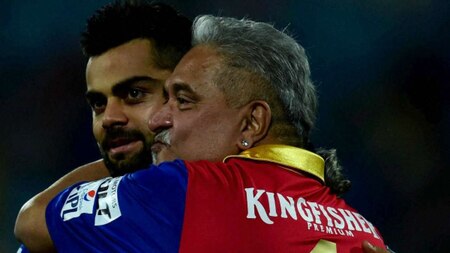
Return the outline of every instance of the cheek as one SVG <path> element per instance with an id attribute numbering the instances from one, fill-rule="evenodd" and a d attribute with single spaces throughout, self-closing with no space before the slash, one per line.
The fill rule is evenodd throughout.
<path id="1" fill-rule="evenodd" d="M 187 140 L 196 144 L 200 144 L 200 147 L 203 147 L 207 149 L 219 145 L 227 140 L 231 137 L 229 133 L 232 133 L 234 128 L 232 124 L 228 121 L 223 119 L 223 117 L 217 117 L 217 115 L 210 115 L 210 117 L 206 117 L 201 120 L 196 120 L 192 125 L 187 124 L 182 127 L 183 133 Z M 189 143 L 186 145 L 194 145 Z"/>
<path id="2" fill-rule="evenodd" d="M 104 130 L 103 128 L 100 120 L 95 120 L 97 119 L 93 118 L 92 128 L 93 134 L 96 140 L 99 141 L 101 138 L 103 134 Z"/>
<path id="3" fill-rule="evenodd" d="M 234 149 L 232 131 L 229 131 L 219 124 L 214 124 L 207 127 L 198 127 L 195 131 L 189 132 L 185 132 L 187 138 L 183 138 L 179 143 L 180 153 L 179 155 L 183 158 L 187 157 L 187 160 L 198 160 L 221 161 L 225 156 L 238 153 Z"/>
<path id="4" fill-rule="evenodd" d="M 149 125 L 149 120 L 154 113 L 154 110 L 151 108 L 144 108 L 140 109 L 137 109 L 133 111 L 128 113 L 129 123 L 130 127 L 136 128 L 143 132 L 150 132 Z"/>

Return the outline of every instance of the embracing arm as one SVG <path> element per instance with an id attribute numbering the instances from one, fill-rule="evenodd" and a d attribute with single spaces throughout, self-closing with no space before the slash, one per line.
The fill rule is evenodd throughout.
<path id="1" fill-rule="evenodd" d="M 110 176 L 110 175 L 102 160 L 99 160 L 79 167 L 65 175 L 49 187 L 26 202 L 22 207 L 17 217 L 14 231 L 16 238 L 24 244 L 30 252 L 50 252 L 54 251 L 52 242 L 47 228 L 45 214 L 48 203 L 60 192 L 66 188 L 76 183 L 83 181 L 91 181 L 96 180 Z"/>
<path id="2" fill-rule="evenodd" d="M 395 253 L 395 252 L 389 249 L 385 249 L 378 247 L 374 246 L 367 241 L 364 241 L 362 244 L 362 246 L 364 253 Z"/>

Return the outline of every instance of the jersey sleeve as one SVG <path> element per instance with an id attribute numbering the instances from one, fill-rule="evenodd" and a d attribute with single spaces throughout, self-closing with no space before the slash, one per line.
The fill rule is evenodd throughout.
<path id="1" fill-rule="evenodd" d="M 116 178 L 107 178 L 93 182 L 85 182 L 77 184 L 65 190 L 53 199 L 47 207 L 46 214 L 47 226 L 51 237 L 57 250 L 61 252 L 178 252 L 184 213 L 187 178 L 187 172 L 183 161 L 179 161 L 168 162 Z"/>

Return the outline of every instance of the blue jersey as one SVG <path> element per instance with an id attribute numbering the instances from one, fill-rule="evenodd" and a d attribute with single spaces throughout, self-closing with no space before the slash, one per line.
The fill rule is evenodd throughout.
<path id="1" fill-rule="evenodd" d="M 77 184 L 71 187 L 51 201 L 47 208 L 46 215 L 47 225 L 56 249 L 62 252 L 178 252 L 182 226 L 187 181 L 186 168 L 181 160 L 156 166 L 117 178 L 108 178 L 94 182 Z"/>

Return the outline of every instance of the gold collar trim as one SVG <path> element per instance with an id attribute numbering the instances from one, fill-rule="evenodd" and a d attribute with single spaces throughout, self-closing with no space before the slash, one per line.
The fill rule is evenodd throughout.
<path id="1" fill-rule="evenodd" d="M 238 155 L 232 155 L 225 157 L 224 162 L 229 158 L 236 157 L 249 159 L 262 161 L 266 161 L 281 164 L 302 171 L 306 172 L 315 176 L 324 182 L 324 161 L 322 157 L 312 152 L 299 148 L 291 146 L 285 145 L 260 145 L 262 146 L 257 146 L 242 152 Z"/>

